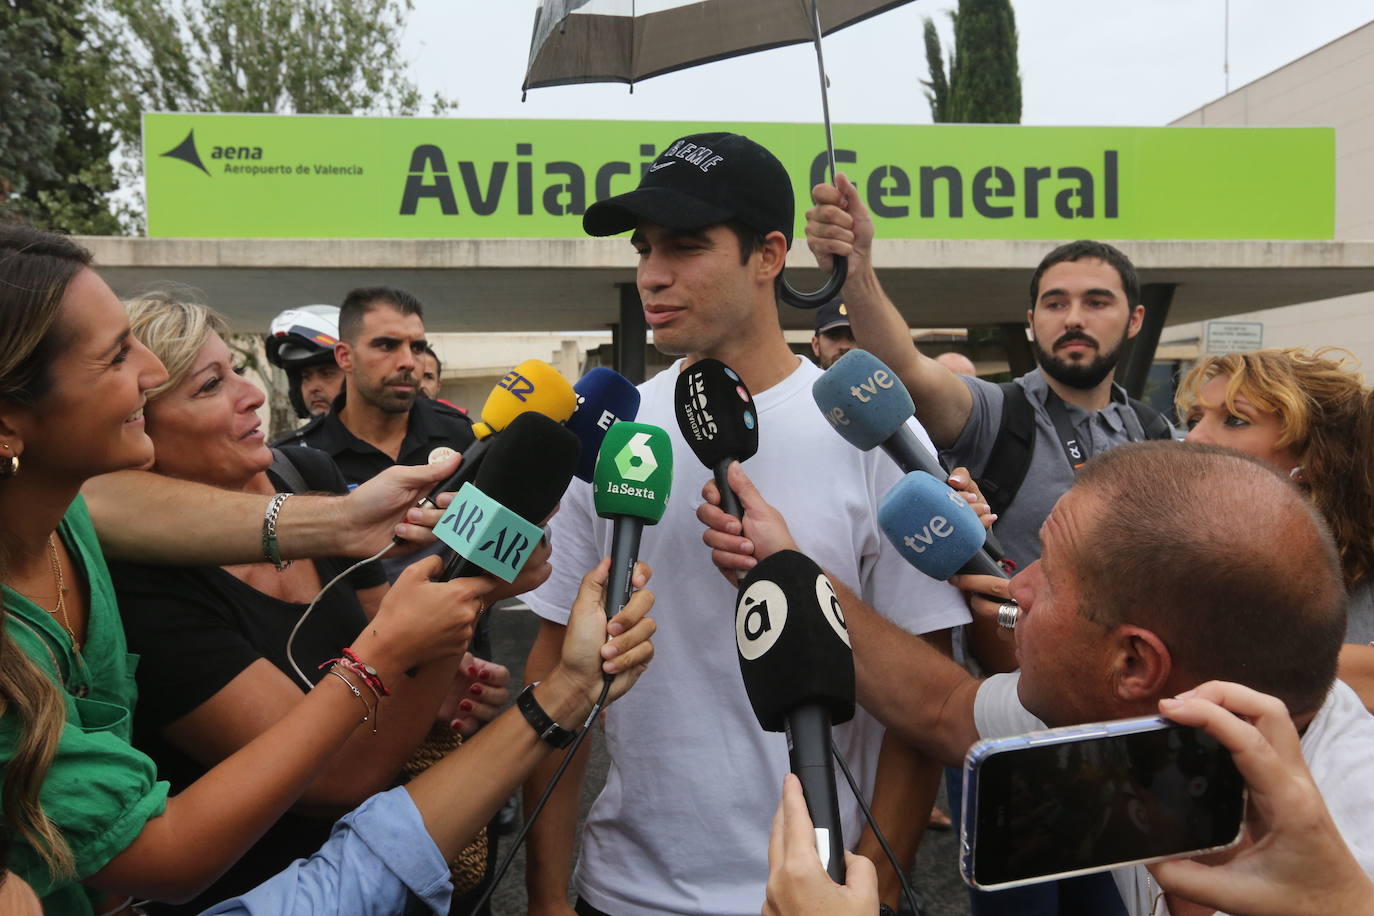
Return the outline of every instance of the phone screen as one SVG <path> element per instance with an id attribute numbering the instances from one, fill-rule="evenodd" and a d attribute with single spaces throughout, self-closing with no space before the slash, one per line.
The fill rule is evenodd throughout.
<path id="1" fill-rule="evenodd" d="M 1225 846 L 1238 836 L 1244 809 L 1244 782 L 1226 749 L 1200 730 L 1174 726 L 1125 734 L 1101 735 L 995 750 L 980 761 L 970 787 L 976 791 L 971 855 L 973 883 L 980 887 L 1017 883 Z"/>

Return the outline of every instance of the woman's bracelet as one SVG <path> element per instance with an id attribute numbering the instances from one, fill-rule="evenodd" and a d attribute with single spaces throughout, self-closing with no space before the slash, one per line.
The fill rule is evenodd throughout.
<path id="1" fill-rule="evenodd" d="M 338 666 L 331 666 L 326 673 L 340 679 L 346 686 L 363 704 L 366 711 L 361 721 L 363 723 L 372 721 L 372 733 L 377 735 L 377 709 L 379 704 L 370 707 L 359 689 L 342 673 L 338 670 Z"/>
<path id="2" fill-rule="evenodd" d="M 277 524 L 281 508 L 292 493 L 284 492 L 273 496 L 266 509 L 264 515 L 261 535 L 263 556 L 266 561 L 272 563 L 278 571 L 283 571 L 292 564 L 290 560 L 283 561 L 280 554 L 277 533 Z"/>
<path id="3" fill-rule="evenodd" d="M 384 685 L 381 678 L 376 669 L 365 663 L 351 648 L 345 648 L 341 651 L 345 659 L 338 659 L 334 661 L 345 665 L 351 669 L 381 696 L 390 696 L 390 691 Z"/>

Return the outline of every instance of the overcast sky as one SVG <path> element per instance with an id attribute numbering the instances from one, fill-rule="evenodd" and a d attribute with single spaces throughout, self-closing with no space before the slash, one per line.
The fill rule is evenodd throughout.
<path id="1" fill-rule="evenodd" d="M 820 121 L 820 107 L 815 60 L 809 45 L 772 50 L 653 79 L 637 85 L 632 95 L 623 85 L 568 86 L 533 90 L 524 104 L 519 98 L 537 0 L 416 0 L 405 39 L 413 74 L 425 91 L 439 90 L 459 101 L 459 117 L 733 121 Z M 1023 93 L 1023 124 L 1160 126 L 1224 94 L 1225 0 L 1016 0 Z M 825 38 L 825 56 L 831 79 L 831 111 L 836 123 L 930 123 L 930 114 L 919 82 L 926 74 L 921 32 L 923 17 L 934 17 L 948 45 L 952 43 L 948 15 L 957 0 L 919 0 Z M 1374 19 L 1370 0 L 1229 0 L 1230 88 L 1235 89 Z"/>

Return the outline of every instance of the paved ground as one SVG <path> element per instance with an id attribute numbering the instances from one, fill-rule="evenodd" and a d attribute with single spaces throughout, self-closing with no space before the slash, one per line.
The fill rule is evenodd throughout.
<path id="1" fill-rule="evenodd" d="M 924 916 L 967 916 L 970 912 L 965 888 L 957 872 L 957 839 L 955 833 L 928 831 L 920 848 L 912 879 L 921 900 Z M 495 659 L 510 667 L 518 683 L 526 653 L 538 629 L 537 618 L 528 609 L 518 608 L 497 608 L 491 624 Z M 524 862 L 520 853 L 495 895 L 492 910 L 494 916 L 523 916 L 527 908 L 523 882 Z M 592 745 L 590 776 L 582 792 L 583 813 L 599 790 L 607 769 L 607 760 L 599 731 L 588 738 Z M 503 838 L 499 848 L 503 858 L 509 847 L 509 838 Z"/>

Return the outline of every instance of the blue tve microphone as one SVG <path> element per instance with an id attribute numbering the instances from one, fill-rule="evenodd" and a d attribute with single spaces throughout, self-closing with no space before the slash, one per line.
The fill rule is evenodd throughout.
<path id="1" fill-rule="evenodd" d="M 594 479 L 598 454 L 610 425 L 618 421 L 632 421 L 636 418 L 640 402 L 640 392 L 627 378 L 608 368 L 598 366 L 586 374 L 572 387 L 577 396 L 576 409 L 565 425 L 579 437 L 581 448 L 576 476 L 587 483 Z"/>
<path id="2" fill-rule="evenodd" d="M 860 450 L 868 451 L 881 446 L 904 473 L 921 471 L 941 481 L 948 480 L 948 471 L 938 459 L 917 437 L 906 422 L 915 414 L 914 402 L 903 384 L 887 365 L 867 351 L 855 349 L 846 353 L 812 384 L 813 397 L 822 413 L 841 437 Z M 987 547 L 997 559 L 1005 555 L 994 536 L 987 534 Z"/>
<path id="3" fill-rule="evenodd" d="M 1007 577 L 1003 570 L 984 549 L 986 532 L 977 514 L 964 498 L 942 481 L 921 470 L 906 474 L 889 492 L 879 505 L 879 524 L 888 539 L 912 566 L 934 579 L 945 580 L 954 574 L 967 573 Z"/>
<path id="4" fill-rule="evenodd" d="M 846 353 L 813 383 L 812 393 L 816 404 L 835 430 L 850 444 L 866 452 L 881 446 L 904 472 L 922 471 L 945 480 L 948 476 L 936 457 L 925 447 L 906 424 L 915 413 L 914 401 L 894 372 L 867 351 L 855 349 Z"/>

